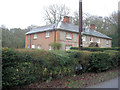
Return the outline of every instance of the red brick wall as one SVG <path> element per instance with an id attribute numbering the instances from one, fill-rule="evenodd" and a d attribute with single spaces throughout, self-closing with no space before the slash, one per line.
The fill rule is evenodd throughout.
<path id="1" fill-rule="evenodd" d="M 55 32 L 53 31 L 49 31 L 49 36 L 51 37 L 44 37 L 46 36 L 46 32 L 43 32 L 37 33 L 37 39 L 35 39 L 33 38 L 34 34 L 28 35 L 26 35 L 26 42 L 25 47 L 26 49 L 29 44 L 30 46 L 30 36 L 31 38 L 31 48 L 33 44 L 34 46 L 35 44 L 35 48 L 37 48 L 39 44 L 40 46 L 41 44 L 42 49 L 47 50 L 49 50 L 49 44 L 53 42 L 54 42 L 54 40 Z M 59 44 L 60 38 L 60 31 L 56 31 L 56 42 L 58 42 Z M 29 36 L 29 40 L 27 39 Z"/>

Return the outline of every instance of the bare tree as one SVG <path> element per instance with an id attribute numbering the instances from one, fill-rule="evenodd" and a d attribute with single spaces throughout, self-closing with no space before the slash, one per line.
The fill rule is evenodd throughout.
<path id="1" fill-rule="evenodd" d="M 44 15 L 44 19 L 46 22 L 46 24 L 53 24 L 60 21 L 64 15 L 65 16 L 68 15 L 70 13 L 70 9 L 64 5 L 60 5 L 54 4 L 52 5 L 51 5 L 44 9 L 45 10 Z"/>

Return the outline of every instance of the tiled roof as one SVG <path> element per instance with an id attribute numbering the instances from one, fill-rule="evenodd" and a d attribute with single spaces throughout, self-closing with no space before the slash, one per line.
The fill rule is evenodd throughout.
<path id="1" fill-rule="evenodd" d="M 58 23 L 46 26 L 42 26 L 42 27 L 35 28 L 25 34 L 30 34 L 35 33 L 47 31 L 51 31 L 55 29 L 58 30 L 58 29 L 61 30 L 74 32 L 78 33 L 79 31 L 79 27 L 76 25 L 66 23 L 62 22 L 60 22 Z M 94 36 L 99 37 L 110 39 L 113 39 L 111 38 L 106 35 L 99 32 L 95 30 L 89 30 L 88 28 L 84 28 L 83 30 L 83 34 Z"/>

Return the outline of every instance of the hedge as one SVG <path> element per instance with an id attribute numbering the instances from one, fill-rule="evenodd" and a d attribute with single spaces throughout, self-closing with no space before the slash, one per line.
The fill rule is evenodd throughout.
<path id="1" fill-rule="evenodd" d="M 3 87 L 8 87 L 24 85 L 39 81 L 40 80 L 44 80 L 47 82 L 48 82 L 54 78 L 56 79 L 61 78 L 68 75 L 73 75 L 74 73 L 74 67 L 79 63 L 77 62 L 81 60 L 81 64 L 83 65 L 83 72 L 100 72 L 117 67 L 117 64 L 119 64 L 118 61 L 120 62 L 120 54 L 116 51 L 112 50 L 111 52 L 110 50 L 102 52 L 98 52 L 80 51 L 53 51 L 35 50 L 28 49 L 16 50 L 8 48 L 3 48 L 2 51 L 2 66 L 3 70 L 2 75 L 2 83 Z"/>
<path id="2" fill-rule="evenodd" d="M 105 48 L 93 47 L 83 47 L 82 50 L 93 51 L 102 51 L 102 52 L 106 50 L 115 50 L 120 51 L 120 47 L 115 47 L 109 48 Z M 71 50 L 78 50 L 78 47 L 71 47 Z"/>

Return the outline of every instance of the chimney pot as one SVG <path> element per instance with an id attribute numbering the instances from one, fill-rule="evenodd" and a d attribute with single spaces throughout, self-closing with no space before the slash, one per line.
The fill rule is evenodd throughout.
<path id="1" fill-rule="evenodd" d="M 71 23 L 70 22 L 69 18 L 71 17 L 65 16 L 64 17 L 63 22 L 67 23 Z"/>
<path id="2" fill-rule="evenodd" d="M 91 24 L 90 27 L 91 30 L 95 30 L 95 24 Z"/>

